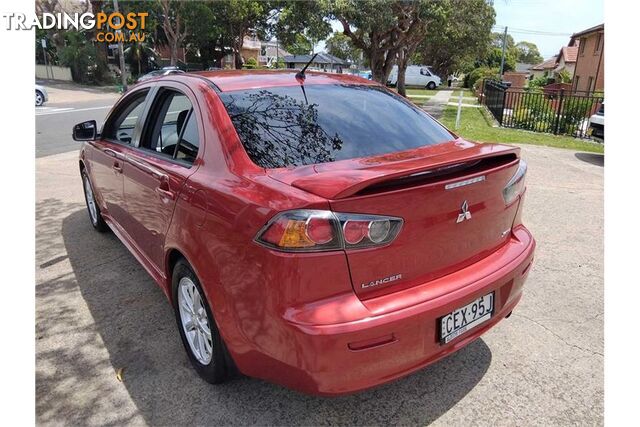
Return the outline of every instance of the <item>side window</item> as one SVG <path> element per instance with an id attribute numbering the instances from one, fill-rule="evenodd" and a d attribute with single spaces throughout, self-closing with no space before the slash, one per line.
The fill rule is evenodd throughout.
<path id="1" fill-rule="evenodd" d="M 198 152 L 199 146 L 199 136 L 197 123 L 194 111 L 192 108 L 187 119 L 175 156 L 176 158 L 190 163 L 194 162 Z"/>
<path id="2" fill-rule="evenodd" d="M 164 89 L 158 95 L 145 130 L 145 135 L 142 140 L 141 148 L 149 150 L 177 159 L 191 163 L 195 160 L 199 146 L 199 138 L 197 124 L 192 104 L 187 96 L 177 91 Z"/>
<path id="3" fill-rule="evenodd" d="M 107 139 L 114 140 L 127 144 L 131 144 L 135 127 L 139 117 L 142 115 L 145 104 L 145 101 L 148 91 L 144 91 L 130 100 L 129 102 L 120 109 L 108 120 L 103 133 L 103 137 Z"/>

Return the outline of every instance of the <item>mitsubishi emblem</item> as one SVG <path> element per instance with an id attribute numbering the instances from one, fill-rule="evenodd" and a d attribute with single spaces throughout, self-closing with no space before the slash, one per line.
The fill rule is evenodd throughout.
<path id="1" fill-rule="evenodd" d="M 460 223 L 466 220 L 470 220 L 471 218 L 471 213 L 469 210 L 468 203 L 466 199 L 462 204 L 461 208 L 461 212 L 458 216 L 456 222 L 456 223 Z"/>

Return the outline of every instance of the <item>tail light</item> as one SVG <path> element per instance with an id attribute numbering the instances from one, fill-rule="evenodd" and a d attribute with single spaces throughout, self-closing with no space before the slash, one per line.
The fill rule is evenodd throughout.
<path id="1" fill-rule="evenodd" d="M 375 215 L 347 214 L 321 210 L 293 210 L 278 214 L 263 227 L 255 238 L 256 242 L 274 249 L 293 252 L 306 252 L 327 251 L 345 249 L 358 249 L 386 245 L 395 239 L 401 229 L 403 221 L 401 218 Z"/>
<path id="2" fill-rule="evenodd" d="M 527 169 L 527 165 L 524 160 L 520 160 L 517 171 L 511 178 L 503 190 L 503 196 L 506 204 L 508 205 L 517 199 L 520 194 L 524 191 L 525 185 L 525 177 Z"/>

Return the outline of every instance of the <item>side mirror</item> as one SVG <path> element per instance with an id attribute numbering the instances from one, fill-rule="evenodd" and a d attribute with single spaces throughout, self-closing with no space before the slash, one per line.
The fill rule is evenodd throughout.
<path id="1" fill-rule="evenodd" d="M 84 141 L 93 140 L 97 138 L 97 125 L 95 120 L 90 120 L 92 121 L 87 121 L 77 124 L 73 128 L 73 139 L 77 141 Z"/>

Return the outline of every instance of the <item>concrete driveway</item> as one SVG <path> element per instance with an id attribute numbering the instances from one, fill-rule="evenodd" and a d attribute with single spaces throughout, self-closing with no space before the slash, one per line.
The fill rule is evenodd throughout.
<path id="1" fill-rule="evenodd" d="M 512 315 L 480 339 L 455 354 L 415 374 L 391 384 L 350 396 L 330 399 L 305 396 L 265 382 L 242 377 L 222 386 L 211 386 L 200 380 L 192 369 L 182 348 L 171 308 L 150 277 L 113 235 L 93 232 L 85 210 L 75 152 L 37 159 L 36 264 L 36 411 L 38 424 L 80 424 L 219 425 L 223 424 L 298 425 L 428 425 L 532 425 L 603 424 L 603 156 L 549 148 L 522 145 L 523 155 L 529 161 L 528 192 L 525 220 L 539 242 L 535 261 L 522 301 Z M 122 382 L 115 374 L 122 368 Z"/>

